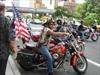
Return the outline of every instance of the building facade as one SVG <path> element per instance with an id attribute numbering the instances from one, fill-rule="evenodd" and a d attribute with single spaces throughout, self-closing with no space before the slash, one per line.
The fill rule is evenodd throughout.
<path id="1" fill-rule="evenodd" d="M 76 5 L 76 0 L 55 0 L 55 7 L 60 6 L 65 6 L 63 7 L 68 8 L 69 11 L 74 12 Z"/>

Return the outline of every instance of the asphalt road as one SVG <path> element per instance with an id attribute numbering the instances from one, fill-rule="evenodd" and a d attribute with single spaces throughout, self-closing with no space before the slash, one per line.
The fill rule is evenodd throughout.
<path id="1" fill-rule="evenodd" d="M 86 55 L 88 62 L 88 68 L 86 73 L 82 75 L 100 75 L 100 37 L 97 42 L 94 42 L 89 39 L 90 40 L 86 41 L 85 55 Z M 54 71 L 54 74 L 57 75 L 78 75 L 68 63 L 65 63 L 64 66 L 65 70 L 61 68 L 59 71 Z M 21 74 L 22 75 L 47 75 L 47 71 L 45 70 L 37 70 L 29 71 L 25 71 L 18 65 L 19 70 Z"/>

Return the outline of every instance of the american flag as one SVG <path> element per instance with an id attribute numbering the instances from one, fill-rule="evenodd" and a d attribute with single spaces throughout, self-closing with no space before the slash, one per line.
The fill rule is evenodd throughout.
<path id="1" fill-rule="evenodd" d="M 15 7 L 13 3 L 12 2 L 13 8 L 14 17 L 14 21 L 16 32 L 16 37 L 19 38 L 23 38 L 27 41 L 25 42 L 29 42 L 30 38 L 30 34 L 28 30 L 29 29 L 25 21 L 23 21 L 19 12 L 16 7 Z"/>

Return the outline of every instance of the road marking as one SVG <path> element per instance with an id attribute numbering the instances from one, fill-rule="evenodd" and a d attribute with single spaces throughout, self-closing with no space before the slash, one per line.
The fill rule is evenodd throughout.
<path id="1" fill-rule="evenodd" d="M 89 59 L 87 59 L 88 62 L 98 67 L 100 67 L 100 64 Z"/>

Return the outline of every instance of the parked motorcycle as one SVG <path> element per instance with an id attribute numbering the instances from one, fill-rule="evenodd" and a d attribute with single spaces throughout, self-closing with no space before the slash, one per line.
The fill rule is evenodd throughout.
<path id="1" fill-rule="evenodd" d="M 90 37 L 92 41 L 97 41 L 99 36 L 98 35 L 96 31 L 92 28 L 87 28 L 84 32 L 84 39 L 89 39 Z"/>
<path id="2" fill-rule="evenodd" d="M 63 66 L 64 63 L 66 59 L 66 57 L 70 57 L 68 58 L 67 58 L 70 64 L 77 73 L 82 74 L 86 72 L 88 65 L 86 58 L 84 55 L 83 51 L 78 48 L 75 44 L 74 39 L 73 41 L 73 36 L 70 36 L 66 37 L 66 40 L 60 40 L 60 42 L 55 45 L 54 43 L 54 45 L 50 47 L 50 52 L 54 61 L 53 62 L 53 67 L 54 69 L 58 69 L 62 66 Z M 47 68 L 47 61 L 45 57 L 40 53 L 37 46 L 33 47 L 32 47 L 27 44 L 26 45 L 24 41 L 23 43 L 25 46 L 23 49 L 19 48 L 20 50 L 18 52 L 17 57 L 16 59 L 19 65 L 25 70 L 31 70 L 43 68 Z M 68 52 L 69 54 L 71 56 L 68 56 Z M 49 44 L 48 46 L 50 46 Z"/>

